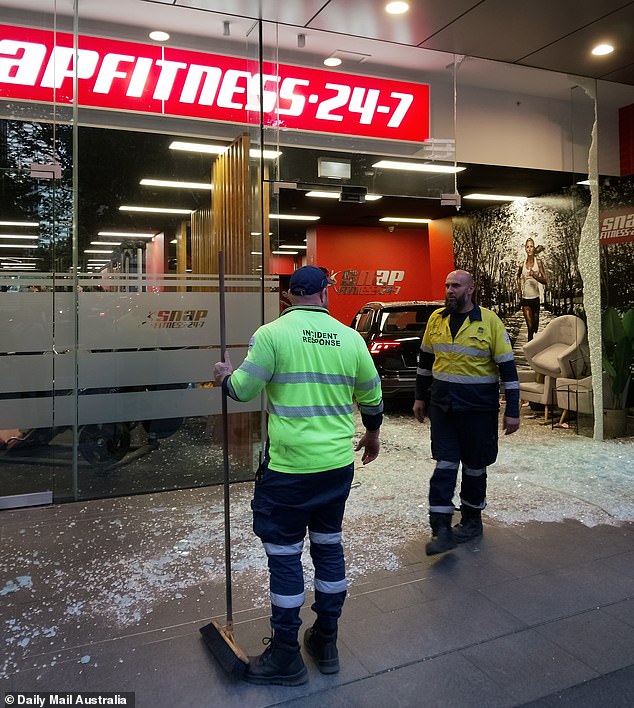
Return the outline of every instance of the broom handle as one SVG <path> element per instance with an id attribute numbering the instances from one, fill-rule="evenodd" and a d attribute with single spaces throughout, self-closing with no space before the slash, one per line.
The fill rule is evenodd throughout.
<path id="1" fill-rule="evenodd" d="M 230 519 L 229 456 L 229 439 L 227 401 L 227 395 L 223 386 L 222 391 L 222 416 L 223 472 L 224 496 L 224 528 L 226 599 L 226 631 L 232 638 L 233 632 L 232 589 L 231 550 Z M 219 263 L 219 282 L 220 346 L 221 360 L 225 361 L 226 345 L 225 300 L 224 257 L 224 252 L 220 251 L 218 255 Z"/>

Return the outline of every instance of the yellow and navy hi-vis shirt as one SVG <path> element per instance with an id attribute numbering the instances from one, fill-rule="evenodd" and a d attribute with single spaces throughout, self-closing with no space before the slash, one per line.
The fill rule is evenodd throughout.
<path id="1" fill-rule="evenodd" d="M 265 388 L 267 399 L 270 470 L 289 473 L 311 473 L 334 469 L 352 464 L 354 456 L 351 442 L 354 434 L 353 399 L 357 402 L 364 423 L 371 431 L 381 426 L 383 406 L 380 380 L 364 340 L 356 331 L 330 316 L 325 308 L 314 306 L 295 306 L 286 309 L 277 320 L 260 327 L 252 337 L 246 359 L 223 383 L 229 396 L 240 401 L 252 400 Z"/>
<path id="2" fill-rule="evenodd" d="M 450 329 L 450 315 L 445 308 L 437 309 L 430 317 L 422 340 L 416 382 L 416 399 L 429 400 L 429 386 L 431 386 L 430 402 L 446 410 L 497 410 L 499 406 L 499 380 L 504 387 L 506 402 L 506 416 L 519 418 L 519 382 L 510 340 L 502 322 L 497 315 L 488 309 L 476 306 L 468 313 L 454 339 Z"/>

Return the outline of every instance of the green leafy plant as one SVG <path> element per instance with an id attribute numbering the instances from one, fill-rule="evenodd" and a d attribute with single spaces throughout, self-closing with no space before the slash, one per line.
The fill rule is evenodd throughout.
<path id="1" fill-rule="evenodd" d="M 610 384 L 613 404 L 613 408 L 624 408 L 628 384 L 630 379 L 632 366 L 634 362 L 634 309 L 630 309 L 622 315 L 613 307 L 607 307 L 602 316 L 603 368 Z"/>

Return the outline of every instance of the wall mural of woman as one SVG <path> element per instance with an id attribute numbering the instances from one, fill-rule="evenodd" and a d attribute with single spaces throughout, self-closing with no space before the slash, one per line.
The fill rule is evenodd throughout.
<path id="1" fill-rule="evenodd" d="M 503 320 L 517 351 L 521 356 L 521 346 L 547 324 L 550 318 L 565 314 L 576 314 L 584 319 L 583 300 L 583 285 L 578 268 L 578 252 L 582 226 L 588 207 L 588 193 L 576 190 L 571 193 L 548 195 L 465 214 L 453 219 L 455 266 L 474 273 L 480 304 L 495 310 Z M 532 286 L 531 290 L 519 289 L 521 285 Z M 547 258 L 541 257 L 541 253 L 549 254 Z M 517 253 L 522 253 L 521 262 Z"/>
<path id="2" fill-rule="evenodd" d="M 517 293 L 520 298 L 520 303 L 527 327 L 527 340 L 531 341 L 539 328 L 539 319 L 543 289 L 547 282 L 547 278 L 543 261 L 538 255 L 544 250 L 544 246 L 536 246 L 534 238 L 530 237 L 524 243 L 525 255 L 519 265 L 516 276 Z"/>

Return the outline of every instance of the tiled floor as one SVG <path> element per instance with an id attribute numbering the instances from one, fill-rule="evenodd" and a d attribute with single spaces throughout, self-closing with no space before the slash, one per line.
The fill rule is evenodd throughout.
<path id="1" fill-rule="evenodd" d="M 137 708 L 299 706 L 420 706 L 465 708 L 507 706 L 624 707 L 634 705 L 634 523 L 588 527 L 574 521 L 512 525 L 487 522 L 484 537 L 440 557 L 424 556 L 425 533 L 400 547 L 398 568 L 367 573 L 352 585 L 340 628 L 341 673 L 334 676 L 322 676 L 308 658 L 310 683 L 299 688 L 259 687 L 229 681 L 205 647 L 197 630 L 212 613 L 222 620 L 225 585 L 218 579 L 190 583 L 165 594 L 147 590 L 145 599 L 151 610 L 141 616 L 125 615 L 143 595 L 144 581 L 152 574 L 169 582 L 171 560 L 163 558 L 139 568 L 116 564 L 117 558 L 156 540 L 156 527 L 149 523 L 161 508 L 177 513 L 180 504 L 193 505 L 202 491 L 194 491 L 4 512 L 0 516 L 3 555 L 29 570 L 4 587 L 0 613 L 5 654 L 1 687 L 5 691 L 134 691 Z M 268 607 L 252 600 L 266 598 L 262 569 L 234 568 L 234 606 L 237 642 L 250 654 L 259 653 L 268 630 Z M 221 490 L 206 490 L 206 504 L 218 510 Z M 103 604 L 116 591 L 118 615 Z M 306 623 L 312 621 L 309 597 L 302 614 Z"/>

